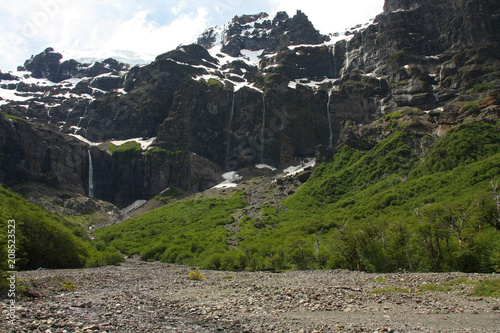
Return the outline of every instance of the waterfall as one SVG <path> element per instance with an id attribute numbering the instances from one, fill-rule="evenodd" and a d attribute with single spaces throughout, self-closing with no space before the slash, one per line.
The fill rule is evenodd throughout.
<path id="1" fill-rule="evenodd" d="M 91 153 L 90 148 L 88 151 L 89 166 L 88 183 L 88 196 L 92 198 L 94 198 L 94 180 L 93 165 Z"/>
<path id="2" fill-rule="evenodd" d="M 262 93 L 263 105 L 262 125 L 261 132 L 261 162 L 264 162 L 264 139 L 265 121 L 266 114 L 265 101 L 265 95 L 266 94 Z"/>
<path id="3" fill-rule="evenodd" d="M 348 74 L 349 70 L 350 62 L 348 48 L 347 42 L 346 44 L 346 52 L 345 56 L 346 60 L 346 67 L 345 74 Z"/>
<path id="4" fill-rule="evenodd" d="M 74 130 L 74 134 L 76 134 L 76 133 L 80 127 L 82 120 L 86 118 L 88 113 L 88 104 L 85 109 L 84 113 L 82 117 L 80 117 L 78 124 L 77 123 L 76 127 L 79 128 Z"/>
<path id="5" fill-rule="evenodd" d="M 443 72 L 445 68 L 445 64 L 444 62 L 441 66 L 439 73 L 439 82 L 440 86 L 442 84 L 443 76 Z"/>
<path id="6" fill-rule="evenodd" d="M 231 139 L 232 127 L 231 129 L 234 114 L 235 100 L 235 95 L 236 91 L 233 91 L 232 104 L 231 108 L 230 117 L 228 125 L 228 129 L 227 133 L 228 133 L 227 141 L 226 160 L 230 159 L 229 158 L 230 148 Z"/>
<path id="7" fill-rule="evenodd" d="M 334 69 L 333 67 L 334 72 L 332 76 L 332 78 L 335 78 L 337 75 L 337 67 L 335 53 L 335 45 L 332 45 L 331 51 L 333 58 L 333 65 Z"/>
<path id="8" fill-rule="evenodd" d="M 333 90 L 333 87 L 328 94 L 327 109 L 327 116 L 329 128 L 329 144 L 328 148 L 331 148 L 333 144 L 333 134 L 331 120 L 330 114 L 330 110 L 331 94 Z"/>
<path id="9" fill-rule="evenodd" d="M 361 43 L 362 54 L 363 64 L 363 68 L 366 69 L 366 63 L 365 54 L 364 43 L 363 30 L 360 31 L 361 36 L 361 40 L 362 44 Z"/>

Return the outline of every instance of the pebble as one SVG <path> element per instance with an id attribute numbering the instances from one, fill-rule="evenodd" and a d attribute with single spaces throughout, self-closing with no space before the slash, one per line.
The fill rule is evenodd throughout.
<path id="1" fill-rule="evenodd" d="M 73 332 L 123 332 L 127 331 L 150 332 L 158 331 L 189 332 L 369 332 L 453 332 L 459 331 L 479 332 L 500 332 L 497 324 L 500 302 L 498 298 L 469 298 L 468 291 L 415 293 L 423 283 L 439 283 L 468 275 L 460 273 L 440 274 L 372 274 L 342 270 L 326 271 L 296 271 L 277 274 L 265 272 L 231 272 L 232 279 L 227 279 L 228 272 L 203 271 L 207 279 L 194 283 L 187 278 L 189 267 L 143 262 L 136 259 L 131 259 L 122 265 L 80 270 L 51 270 L 19 272 L 19 278 L 40 297 L 34 299 L 20 298 L 16 308 L 16 327 L 6 327 L 4 321 L 0 322 L 0 331 Z M 370 291 L 388 286 L 411 289 L 414 293 L 370 293 Z M 76 290 L 69 292 L 60 289 L 59 280 L 69 280 L 76 286 Z M 2 313 L 7 311 L 8 299 L 0 302 Z M 427 316 L 440 316 L 441 320 L 427 322 Z M 473 279 L 480 279 L 483 275 L 474 274 Z"/>

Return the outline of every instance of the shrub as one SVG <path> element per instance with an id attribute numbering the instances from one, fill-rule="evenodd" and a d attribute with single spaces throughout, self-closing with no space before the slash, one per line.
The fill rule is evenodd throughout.
<path id="1" fill-rule="evenodd" d="M 391 120 L 395 120 L 403 117 L 403 114 L 402 114 L 398 112 L 393 112 L 388 114 L 383 118 L 387 121 Z"/>
<path id="2" fill-rule="evenodd" d="M 223 83 L 220 81 L 214 78 L 210 78 L 208 81 L 208 83 L 209 87 L 213 86 L 217 86 L 218 87 L 223 88 Z"/>
<path id="3" fill-rule="evenodd" d="M 205 278 L 205 276 L 204 274 L 200 272 L 198 268 L 194 268 L 196 269 L 191 271 L 188 274 L 188 278 L 191 280 L 197 280 L 197 281 L 201 280 Z"/>
<path id="4" fill-rule="evenodd" d="M 484 82 L 476 84 L 471 88 L 467 92 L 476 94 L 488 91 L 489 89 L 493 89 L 494 87 L 494 85 L 490 82 Z"/>

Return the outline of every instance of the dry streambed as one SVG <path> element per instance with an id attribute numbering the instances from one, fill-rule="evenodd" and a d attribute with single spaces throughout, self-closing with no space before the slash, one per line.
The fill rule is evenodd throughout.
<path id="1" fill-rule="evenodd" d="M 191 268 L 158 263 L 148 263 L 133 259 L 119 266 L 77 270 L 41 270 L 18 273 L 18 286 L 26 295 L 17 301 L 15 328 L 10 326 L 2 319 L 0 331 L 27 332 L 280 332 L 500 332 L 500 298 L 468 296 L 480 281 L 500 279 L 499 275 L 454 273 L 450 274 L 374 274 L 341 270 L 331 271 L 296 271 L 277 274 L 265 272 L 234 272 L 202 271 L 206 278 L 198 281 L 187 278 Z M 7 299 L 1 303 L 3 316 L 7 313 Z"/>

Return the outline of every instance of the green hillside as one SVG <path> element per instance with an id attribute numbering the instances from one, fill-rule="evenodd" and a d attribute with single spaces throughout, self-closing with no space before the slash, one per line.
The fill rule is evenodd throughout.
<path id="1" fill-rule="evenodd" d="M 0 255 L 0 273 L 7 271 L 36 269 L 40 267 L 47 268 L 74 268 L 94 266 L 118 263 L 124 259 L 116 250 L 108 248 L 101 242 L 95 242 L 91 240 L 83 228 L 68 218 L 48 212 L 29 202 L 25 199 L 0 185 L 0 247 L 2 251 Z M 8 245 L 14 244 L 10 240 L 15 240 L 15 268 L 8 267 Z M 9 220 L 15 220 L 15 228 L 8 229 Z M 16 231 L 8 233 L 11 229 Z"/>
<path id="2" fill-rule="evenodd" d="M 348 146 L 341 147 L 333 157 L 316 168 L 310 179 L 294 194 L 277 206 L 265 205 L 258 220 L 245 214 L 245 195 L 240 192 L 230 199 L 204 199 L 179 202 L 163 207 L 137 218 L 96 231 L 97 238 L 129 253 L 140 253 L 144 259 L 194 265 L 215 269 L 285 270 L 290 269 L 342 268 L 371 271 L 470 271 L 487 272 L 500 271 L 500 223 L 493 185 L 500 183 L 500 134 L 498 127 L 481 122 L 472 122 L 449 131 L 446 136 L 437 140 L 425 158 L 419 158 L 411 149 L 420 138 L 404 129 L 397 131 L 368 151 L 360 151 Z M 237 224 L 238 228 L 232 234 L 224 225 Z"/>

